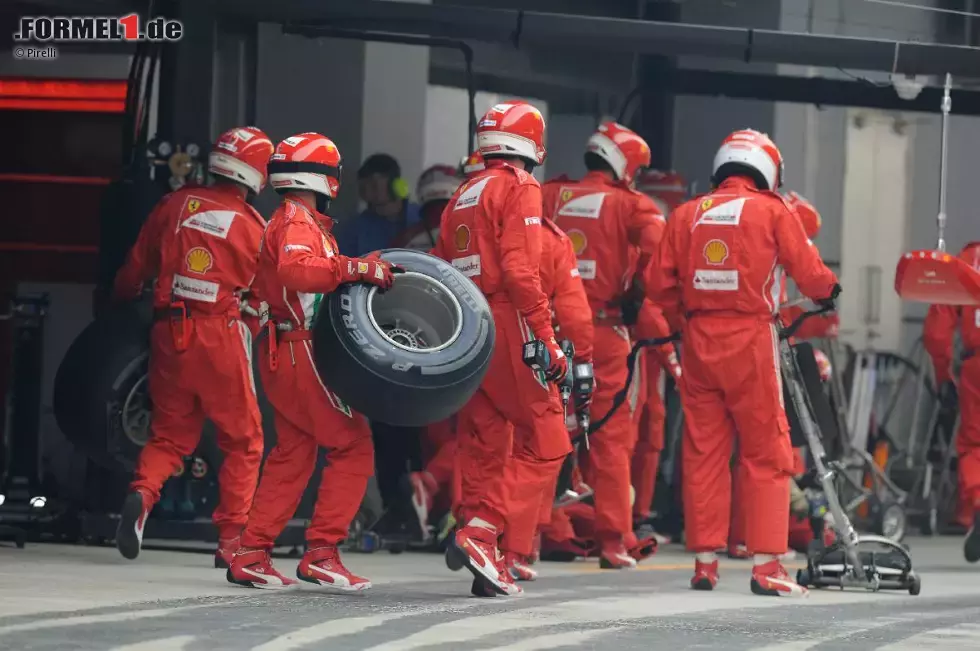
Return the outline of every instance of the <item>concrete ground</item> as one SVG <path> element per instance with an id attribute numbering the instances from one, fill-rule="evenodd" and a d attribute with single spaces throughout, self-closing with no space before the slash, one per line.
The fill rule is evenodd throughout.
<path id="1" fill-rule="evenodd" d="M 136 562 L 124 561 L 113 548 L 34 544 L 22 550 L 0 546 L 0 649 L 14 651 L 102 651 L 253 650 L 407 651 L 415 649 L 521 651 L 552 649 L 693 649 L 789 651 L 830 650 L 980 649 L 980 567 L 964 563 L 958 538 L 910 539 L 908 543 L 923 583 L 922 594 L 826 590 L 812 591 L 808 600 L 755 597 L 748 592 L 749 563 L 741 561 L 722 561 L 722 582 L 712 594 L 689 591 L 690 558 L 671 545 L 630 573 L 603 571 L 593 562 L 539 564 L 542 577 L 517 598 L 476 599 L 469 596 L 469 574 L 448 572 L 438 554 L 346 554 L 348 566 L 376 582 L 373 590 L 356 596 L 335 596 L 312 589 L 282 592 L 250 590 L 226 584 L 223 571 L 212 569 L 209 555 L 146 550 Z M 297 560 L 281 559 L 276 565 L 290 573 Z"/>

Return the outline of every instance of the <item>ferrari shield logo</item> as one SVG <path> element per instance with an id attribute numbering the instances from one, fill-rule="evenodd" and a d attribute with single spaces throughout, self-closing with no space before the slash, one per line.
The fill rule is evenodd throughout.
<path id="1" fill-rule="evenodd" d="M 700 206 L 702 211 L 706 211 L 707 210 L 711 207 L 713 203 L 712 199 L 708 198 L 703 201 Z"/>
<path id="2" fill-rule="evenodd" d="M 569 201 L 573 196 L 573 191 L 567 189 L 561 192 L 560 198 L 561 202 L 565 203 Z"/>
<path id="3" fill-rule="evenodd" d="M 200 206 L 200 201 L 196 199 L 191 199 L 188 201 L 187 208 L 189 213 L 194 213 L 199 210 Z"/>

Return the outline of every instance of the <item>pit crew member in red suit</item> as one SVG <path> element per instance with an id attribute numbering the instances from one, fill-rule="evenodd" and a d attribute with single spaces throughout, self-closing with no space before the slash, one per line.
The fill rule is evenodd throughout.
<path id="1" fill-rule="evenodd" d="M 540 275 L 542 289 L 549 298 L 555 318 L 553 323 L 559 336 L 572 342 L 575 351 L 573 364 L 591 364 L 593 351 L 594 325 L 572 245 L 568 237 L 549 219 L 542 218 L 543 230 Z M 506 566 L 515 580 L 535 580 L 537 573 L 530 565 L 530 558 L 533 553 L 535 530 L 550 523 L 556 487 L 556 476 L 549 475 L 544 477 L 522 476 L 521 472 L 526 466 L 516 462 L 520 452 L 517 448 L 506 469 L 505 480 L 508 486 L 537 481 L 540 487 L 536 496 L 520 489 L 507 505 L 506 528 L 499 547 L 504 554 Z M 565 407 L 570 412 L 577 409 L 589 409 L 589 404 L 575 404 Z M 550 427 L 552 416 L 549 412 L 542 428 Z"/>
<path id="2" fill-rule="evenodd" d="M 280 589 L 294 586 L 298 582 L 279 573 L 271 563 L 270 552 L 278 536 L 294 514 L 315 467 L 319 448 L 326 448 L 328 463 L 322 473 L 314 514 L 306 532 L 307 550 L 297 568 L 298 579 L 345 593 L 370 589 L 371 582 L 350 572 L 342 563 L 336 546 L 347 537 L 349 526 L 361 503 L 374 462 L 371 433 L 365 417 L 353 411 L 322 383 L 313 361 L 311 324 L 320 299 L 345 283 L 367 283 L 386 289 L 393 285 L 393 267 L 376 257 L 350 258 L 340 255 L 330 229 L 334 223 L 325 213 L 340 187 L 341 155 L 333 142 L 319 133 L 303 133 L 280 141 L 269 164 L 270 184 L 284 198 L 269 223 L 263 241 L 253 293 L 268 305 L 267 333 L 261 344 L 260 370 L 263 386 L 274 411 L 277 443 L 266 460 L 239 549 L 234 556 L 226 577 L 231 582 L 250 587 Z"/>
<path id="3" fill-rule="evenodd" d="M 932 359 L 940 395 L 950 401 L 958 401 L 960 422 L 956 435 L 956 444 L 959 463 L 959 497 L 963 514 L 971 525 L 964 543 L 964 556 L 971 564 L 980 560 L 980 308 L 973 306 L 934 305 L 929 308 L 924 327 L 923 342 Z M 980 240 L 966 244 L 959 256 L 980 271 Z M 953 339 L 958 327 L 962 345 L 961 362 L 958 380 L 953 378 Z"/>
<path id="4" fill-rule="evenodd" d="M 790 502 L 789 483 L 795 463 L 782 398 L 775 319 L 779 306 L 779 265 L 786 269 L 804 294 L 822 302 L 833 302 L 840 290 L 836 276 L 824 265 L 793 210 L 777 192 L 782 176 L 782 156 L 768 136 L 748 129 L 728 135 L 715 156 L 713 168 L 713 192 L 680 206 L 671 217 L 656 263 L 650 266 L 647 278 L 651 298 L 664 309 L 672 324 L 682 325 L 683 344 L 681 394 L 687 428 L 681 452 L 687 547 L 696 553 L 695 573 L 692 588 L 711 590 L 719 578 L 715 551 L 727 545 L 732 482 L 730 466 L 736 435 L 739 443 L 739 481 L 745 503 L 746 545 L 755 558 L 750 586 L 755 595 L 802 595 L 806 592 L 789 577 L 777 557 L 786 552 Z"/>
<path id="5" fill-rule="evenodd" d="M 566 232 L 573 244 L 595 324 L 594 363 L 596 390 L 592 407 L 592 420 L 600 419 L 609 411 L 614 397 L 625 385 L 627 375 L 626 360 L 632 346 L 628 328 L 635 323 L 635 315 L 624 314 L 623 306 L 640 286 L 633 281 L 638 269 L 643 269 L 655 251 L 664 227 L 664 218 L 650 199 L 632 188 L 638 170 L 650 164 L 650 151 L 645 141 L 632 131 L 613 121 L 601 125 L 588 141 L 584 159 L 589 172 L 579 182 L 560 178 L 546 184 L 544 190 L 545 215 L 551 218 Z M 634 568 L 637 562 L 627 547 L 632 535 L 630 463 L 635 441 L 630 408 L 620 408 L 591 439 L 585 474 L 586 481 L 595 491 L 597 541 L 600 547 L 600 565 L 605 568 Z"/>
<path id="6" fill-rule="evenodd" d="M 497 543 L 506 523 L 506 502 L 522 499 L 521 492 L 536 496 L 540 487 L 536 481 L 505 487 L 504 468 L 513 449 L 522 476 L 556 477 L 563 459 L 571 450 L 556 385 L 567 372 L 568 363 L 555 337 L 548 298 L 541 287 L 539 270 L 542 246 L 541 190 L 529 169 L 544 161 L 544 121 L 538 110 L 525 102 L 509 102 L 493 106 L 478 124 L 478 145 L 488 168 L 462 185 L 443 213 L 438 241 L 433 253 L 446 260 L 476 283 L 489 300 L 496 326 L 496 345 L 488 373 L 478 391 L 460 413 L 457 426 L 459 466 L 462 482 L 459 528 L 447 552 L 447 564 L 464 563 L 475 576 L 473 593 L 519 594 L 520 590 L 502 564 Z M 535 339 L 545 342 L 551 364 L 542 374 L 523 363 L 523 344 Z"/>
<path id="7" fill-rule="evenodd" d="M 217 426 L 217 442 L 225 457 L 219 473 L 220 501 L 212 516 L 220 537 L 214 566 L 226 567 L 247 518 L 257 480 L 263 449 L 263 437 L 251 366 L 251 333 L 242 320 L 240 300 L 254 278 L 265 220 L 247 203 L 250 196 L 260 192 L 267 179 L 266 167 L 274 146 L 264 132 L 251 126 L 228 130 L 219 137 L 207 163 L 216 183 L 210 187 L 187 187 L 165 196 L 150 214 L 113 285 L 116 299 L 135 300 L 146 280 L 156 277 L 153 295 L 154 312 L 148 385 L 153 406 L 152 437 L 140 454 L 129 493 L 123 505 L 116 544 L 124 558 L 135 559 L 140 551 L 146 518 L 157 501 L 162 487 L 198 445 L 205 417 Z"/>

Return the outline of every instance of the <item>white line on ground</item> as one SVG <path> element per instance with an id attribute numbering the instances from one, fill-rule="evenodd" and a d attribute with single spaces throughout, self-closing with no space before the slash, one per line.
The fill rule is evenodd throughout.
<path id="1" fill-rule="evenodd" d="M 980 648 L 980 625 L 974 624 L 961 624 L 952 627 L 936 629 L 918 634 L 895 643 L 879 647 L 877 651 L 921 651 L 925 649 L 950 649 L 973 650 Z"/>
<path id="2" fill-rule="evenodd" d="M 113 647 L 108 651 L 183 651 L 187 645 L 196 639 L 195 636 L 184 635 L 167 638 L 160 638 L 132 644 Z"/>
<path id="3" fill-rule="evenodd" d="M 167 616 L 175 613 L 204 607 L 209 604 L 195 605 L 161 609 L 154 609 L 130 611 L 98 615 L 85 615 L 55 619 L 48 619 L 4 626 L 0 626 L 0 636 L 19 632 L 95 624 L 111 623 Z"/>
<path id="4" fill-rule="evenodd" d="M 260 645 L 253 647 L 252 651 L 290 651 L 328 639 L 362 632 L 368 629 L 380 626 L 397 619 L 447 612 L 447 610 L 456 610 L 509 604 L 514 605 L 527 600 L 568 594 L 568 589 L 544 590 L 516 599 L 497 598 L 493 599 L 473 599 L 459 603 L 453 602 L 405 611 L 399 611 L 381 615 L 330 621 L 292 631 Z"/>
<path id="5" fill-rule="evenodd" d="M 410 651 L 434 645 L 451 643 L 462 645 L 503 630 L 525 630 L 551 626 L 592 623 L 606 623 L 721 610 L 749 610 L 781 606 L 807 607 L 859 603 L 877 599 L 893 599 L 906 601 L 914 598 L 898 594 L 874 594 L 863 591 L 825 592 L 811 593 L 810 599 L 787 599 L 760 597 L 747 597 L 742 592 L 717 591 L 710 593 L 666 593 L 662 592 L 634 593 L 627 597 L 583 599 L 483 616 L 474 616 L 438 624 L 401 639 L 374 646 L 366 651 Z"/>

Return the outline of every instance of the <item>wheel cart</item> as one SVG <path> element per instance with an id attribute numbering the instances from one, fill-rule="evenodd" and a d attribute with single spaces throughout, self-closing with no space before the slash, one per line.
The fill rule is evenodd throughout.
<path id="1" fill-rule="evenodd" d="M 803 586 L 830 587 L 856 587 L 874 591 L 884 589 L 907 590 L 913 595 L 920 594 L 921 581 L 913 569 L 911 558 L 906 548 L 897 542 L 880 535 L 858 536 L 839 498 L 835 479 L 841 467 L 828 459 L 817 424 L 817 416 L 805 386 L 798 355 L 803 352 L 812 355 L 809 345 L 792 346 L 788 340 L 807 318 L 828 312 L 833 306 L 826 306 L 802 314 L 788 326 L 780 330 L 780 364 L 784 382 L 798 418 L 810 452 L 815 482 L 826 499 L 833 527 L 837 534 L 835 542 L 829 546 L 823 546 L 823 535 L 816 535 L 808 553 L 807 567 L 797 573 L 797 582 Z"/>
<path id="2" fill-rule="evenodd" d="M 879 384 L 888 384 L 882 380 L 887 370 L 904 361 L 889 354 L 867 350 L 854 353 L 853 373 L 848 393 L 841 373 L 833 373 L 828 387 L 838 430 L 845 434 L 841 437 L 839 454 L 832 464 L 837 472 L 837 489 L 845 512 L 853 518 L 859 513 L 866 513 L 866 525 L 875 533 L 900 543 L 907 531 L 906 503 L 909 495 L 889 475 L 868 450 L 868 439 L 872 429 L 885 438 L 892 449 L 900 449 L 886 428 L 905 387 L 904 376 L 900 377 L 894 388 L 883 397 L 878 390 Z M 828 351 L 836 366 L 843 356 L 837 340 L 827 340 Z M 866 511 L 859 511 L 863 505 Z"/>

